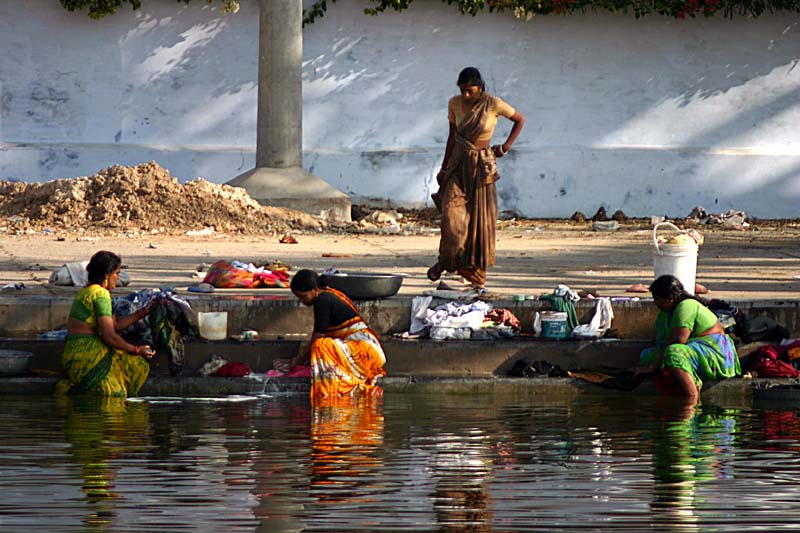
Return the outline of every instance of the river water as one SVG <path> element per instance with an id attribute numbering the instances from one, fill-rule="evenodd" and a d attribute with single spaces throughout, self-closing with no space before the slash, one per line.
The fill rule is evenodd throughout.
<path id="1" fill-rule="evenodd" d="M 800 412 L 791 404 L 700 405 L 690 408 L 673 399 L 632 397 L 626 394 L 552 398 L 518 393 L 460 394 L 402 392 L 361 405 L 311 408 L 306 397 L 233 397 L 221 402 L 208 399 L 82 400 L 57 401 L 49 397 L 0 397 L 0 532 L 156 532 L 455 531 L 769 531 L 800 528 Z"/>

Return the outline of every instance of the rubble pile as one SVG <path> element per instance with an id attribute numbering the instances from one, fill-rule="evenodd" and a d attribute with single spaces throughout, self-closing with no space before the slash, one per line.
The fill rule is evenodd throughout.
<path id="1" fill-rule="evenodd" d="M 301 229 L 317 229 L 326 225 L 323 220 L 305 213 L 285 208 L 263 206 L 249 196 L 244 189 L 212 183 L 201 178 L 182 184 L 154 161 L 133 167 L 116 165 L 107 168 L 93 176 L 54 180 L 42 183 L 31 183 L 0 181 L 0 231 L 15 233 L 47 230 L 80 233 L 124 233 L 134 231 L 170 234 L 178 234 L 210 228 L 218 232 L 252 234 L 271 234 Z"/>

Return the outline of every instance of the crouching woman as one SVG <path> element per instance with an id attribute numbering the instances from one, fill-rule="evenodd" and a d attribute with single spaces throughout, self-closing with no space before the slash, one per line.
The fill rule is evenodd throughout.
<path id="1" fill-rule="evenodd" d="M 370 396 L 382 394 L 382 389 L 376 385 L 378 378 L 385 375 L 385 355 L 377 336 L 370 330 L 349 298 L 339 291 L 325 286 L 317 272 L 305 269 L 295 273 L 290 285 L 292 292 L 304 305 L 314 308 L 314 329 L 310 340 L 301 354 L 291 361 L 293 367 L 310 361 L 312 372 L 311 401 L 364 394 Z"/>
<path id="2" fill-rule="evenodd" d="M 697 400 L 704 380 L 717 380 L 741 375 L 740 363 L 734 344 L 722 327 L 715 313 L 709 309 L 699 300 L 686 292 L 680 281 L 672 275 L 662 275 L 649 286 L 655 304 L 660 310 L 655 323 L 656 335 L 656 347 L 646 349 L 641 353 L 640 362 L 644 365 L 636 369 L 637 373 L 663 372 L 674 379 L 685 396 Z"/>
<path id="3" fill-rule="evenodd" d="M 119 319 L 112 314 L 112 299 L 109 291 L 115 288 L 120 275 L 121 259 L 116 254 L 106 251 L 100 251 L 92 256 L 86 268 L 88 275 L 88 284 L 76 294 L 68 319 L 66 344 L 62 357 L 62 366 L 67 377 L 56 384 L 56 394 L 89 394 L 120 397 L 135 396 L 148 377 L 150 366 L 146 359 L 156 354 L 149 345 L 134 345 L 124 340 L 118 333 L 148 314 L 147 307 Z"/>

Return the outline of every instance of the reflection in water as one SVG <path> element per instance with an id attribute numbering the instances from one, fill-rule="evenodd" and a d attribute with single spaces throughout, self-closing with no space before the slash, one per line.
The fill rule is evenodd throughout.
<path id="1" fill-rule="evenodd" d="M 147 447 L 148 423 L 148 407 L 144 404 L 130 404 L 123 398 L 99 397 L 60 397 L 55 398 L 58 411 L 64 418 L 64 434 L 66 442 L 70 444 L 69 452 L 73 460 L 80 468 L 83 481 L 82 487 L 88 504 L 85 524 L 89 531 L 110 531 L 116 514 L 116 500 L 120 497 L 115 491 L 116 472 L 111 463 L 114 459 L 123 457 L 125 450 Z"/>
<path id="2" fill-rule="evenodd" d="M 356 525 L 360 520 L 358 510 L 374 503 L 372 494 L 381 490 L 379 479 L 384 464 L 382 455 L 384 424 L 382 397 L 343 397 L 313 406 L 310 428 L 310 473 L 310 494 L 315 500 L 311 508 L 312 515 L 334 516 L 344 525 Z"/>
<path id="3" fill-rule="evenodd" d="M 491 438 L 481 432 L 470 435 L 447 435 L 434 447 L 433 460 L 436 484 L 432 498 L 438 525 L 441 531 L 452 532 L 492 532 L 491 500 L 488 484 L 492 472 L 491 445 Z"/>
<path id="4" fill-rule="evenodd" d="M 360 403 L 311 407 L 307 396 L 269 398 L 238 404 L 175 400 L 170 403 L 135 403 L 111 399 L 69 399 L 57 405 L 54 398 L 0 398 L 0 465 L 5 487 L 0 503 L 0 532 L 5 533 L 94 531 L 279 533 L 302 531 L 709 531 L 735 532 L 800 527 L 800 425 L 794 408 L 752 409 L 748 407 L 682 406 L 672 399 L 636 398 L 626 395 L 551 398 L 513 393 L 463 395 L 411 392 L 389 394 Z"/>
<path id="5" fill-rule="evenodd" d="M 654 525 L 668 531 L 700 531 L 699 518 L 695 510 L 698 506 L 697 496 L 698 486 L 704 481 L 732 478 L 729 464 L 732 460 L 736 429 L 736 410 L 726 410 L 712 406 L 696 406 L 682 398 L 658 398 L 654 404 L 655 418 L 652 437 L 653 445 L 653 471 L 655 484 L 652 508 Z"/>

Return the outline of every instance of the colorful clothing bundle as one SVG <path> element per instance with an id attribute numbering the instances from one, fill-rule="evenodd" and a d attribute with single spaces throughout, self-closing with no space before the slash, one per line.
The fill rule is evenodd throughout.
<path id="1" fill-rule="evenodd" d="M 289 284 L 289 274 L 287 268 L 278 268 L 271 270 L 251 265 L 246 265 L 240 262 L 228 262 L 220 259 L 211 265 L 203 281 L 217 288 L 287 288 Z"/>
<path id="2" fill-rule="evenodd" d="M 170 374 L 174 376 L 179 375 L 183 370 L 185 355 L 184 338 L 198 336 L 196 316 L 189 303 L 169 290 L 144 289 L 138 292 L 129 294 L 126 298 L 114 298 L 114 315 L 123 316 L 142 308 L 152 303 L 148 316 L 125 329 L 120 334 L 124 339 L 134 344 L 150 344 L 158 354 L 166 354 Z"/>
<path id="3" fill-rule="evenodd" d="M 660 350 L 663 350 L 662 369 L 667 377 L 667 367 L 677 368 L 686 371 L 700 390 L 704 380 L 717 380 L 741 375 L 741 368 L 737 352 L 731 338 L 725 334 L 697 336 L 712 327 L 717 321 L 716 315 L 695 299 L 688 298 L 678 303 L 672 312 L 661 311 L 656 320 L 656 347 L 643 350 L 640 355 L 641 364 L 648 365 L 656 361 Z M 689 339 L 686 344 L 674 344 L 666 345 L 671 330 L 676 328 L 686 328 L 691 331 Z"/>
<path id="4" fill-rule="evenodd" d="M 378 338 L 368 327 L 348 297 L 335 289 L 325 288 L 354 311 L 356 316 L 340 324 L 332 325 L 325 330 L 324 336 L 316 338 L 310 346 L 311 354 L 312 379 L 311 394 L 312 403 L 321 401 L 327 398 L 333 398 L 358 394 L 371 395 L 379 393 L 380 389 L 376 384 L 378 378 L 386 375 L 384 368 L 386 358 Z"/>
<path id="5" fill-rule="evenodd" d="M 109 291 L 94 283 L 77 292 L 69 317 L 81 320 L 94 328 L 94 334 L 68 334 L 61 364 L 67 377 L 56 384 L 56 395 L 69 395 L 89 393 L 105 396 L 135 396 L 147 379 L 150 370 L 149 363 L 142 357 L 114 349 L 103 341 L 97 329 L 99 316 L 112 316 L 112 301 Z"/>

